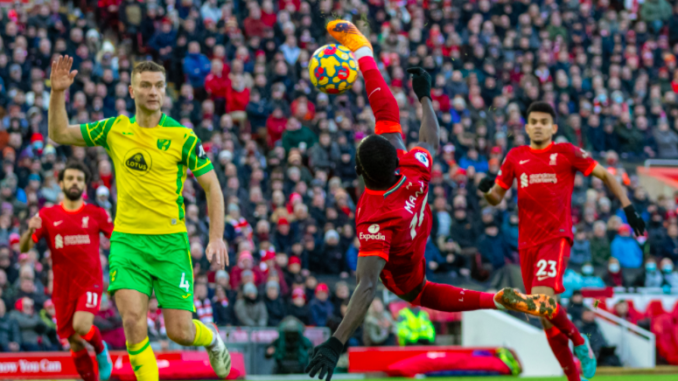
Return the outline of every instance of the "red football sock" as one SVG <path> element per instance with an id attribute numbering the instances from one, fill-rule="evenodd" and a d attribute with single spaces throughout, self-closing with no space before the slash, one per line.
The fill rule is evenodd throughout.
<path id="1" fill-rule="evenodd" d="M 378 134 L 386 133 L 401 132 L 399 109 L 396 100 L 393 95 L 381 74 L 373 57 L 368 56 L 360 58 L 358 62 L 365 82 L 365 87 L 368 97 L 368 101 L 371 107 L 376 120 L 375 131 Z"/>
<path id="2" fill-rule="evenodd" d="M 84 381 L 96 381 L 97 379 L 94 369 L 93 363 L 86 349 L 79 350 L 81 351 L 75 352 L 71 351 L 71 355 L 73 359 L 76 369 Z"/>
<path id="3" fill-rule="evenodd" d="M 102 338 L 99 330 L 96 326 L 92 325 L 91 330 L 85 335 L 81 337 L 95 348 L 95 353 L 100 354 L 104 349 Z"/>
<path id="4" fill-rule="evenodd" d="M 450 285 L 427 282 L 419 296 L 411 303 L 414 304 L 440 311 L 449 312 L 453 312 L 470 311 L 482 309 L 497 309 L 494 300 L 494 295 L 490 293 L 481 292 L 459 288 Z"/>
<path id="5" fill-rule="evenodd" d="M 572 321 L 568 317 L 566 312 L 559 304 L 556 312 L 552 318 L 547 318 L 551 324 L 558 328 L 558 330 L 571 340 L 576 347 L 585 343 L 584 339 Z"/>
<path id="6" fill-rule="evenodd" d="M 554 326 L 544 331 L 546 332 L 547 339 L 552 351 L 562 368 L 566 376 L 568 381 L 580 381 L 580 378 L 578 370 L 575 364 L 573 355 L 569 348 L 569 338 L 557 328 Z"/>

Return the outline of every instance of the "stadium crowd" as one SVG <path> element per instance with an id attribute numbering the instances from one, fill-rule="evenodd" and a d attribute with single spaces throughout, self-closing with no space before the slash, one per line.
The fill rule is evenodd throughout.
<path id="1" fill-rule="evenodd" d="M 508 149 L 526 143 L 524 112 L 533 100 L 550 100 L 558 109 L 559 141 L 568 141 L 586 149 L 617 174 L 629 190 L 633 204 L 649 225 L 647 237 L 633 238 L 616 199 L 611 198 L 600 181 L 578 175 L 572 201 L 576 232 L 568 276 L 572 290 L 590 285 L 678 287 L 678 225 L 675 198 L 650 199 L 634 174 L 625 172 L 622 160 L 678 157 L 678 4 L 672 7 L 667 0 L 647 0 L 643 2 L 558 0 L 399 1 L 317 0 L 101 0 L 61 1 L 36 0 L 27 3 L 9 2 L 0 11 L 0 209 L 0 351 L 58 349 L 51 292 L 50 256 L 44 242 L 28 253 L 19 253 L 19 235 L 39 208 L 59 202 L 61 195 L 56 175 L 68 158 L 87 162 L 94 175 L 87 192 L 88 201 L 104 207 L 115 217 L 116 198 L 115 175 L 104 149 L 57 146 L 46 137 L 50 61 L 60 54 L 72 55 L 78 74 L 67 98 L 68 112 L 72 125 L 135 112 L 127 88 L 134 62 L 150 58 L 165 65 L 168 84 L 164 112 L 196 132 L 213 162 L 222 185 L 227 213 L 224 237 L 228 241 L 231 266 L 226 271 L 211 268 L 204 255 L 208 229 L 204 193 L 190 175 L 183 192 L 195 277 L 196 316 L 219 325 L 276 326 L 284 316 L 294 315 L 307 325 L 337 327 L 351 293 L 347 281 L 355 270 L 359 245 L 354 233 L 355 206 L 360 187 L 354 168 L 355 144 L 373 130 L 373 117 L 360 79 L 343 95 L 329 97 L 312 88 L 307 67 L 310 54 L 329 41 L 323 25 L 334 17 L 352 19 L 369 34 L 383 74 L 396 96 L 407 143 L 417 142 L 420 113 L 404 69 L 419 64 L 434 77 L 433 101 L 442 129 L 441 153 L 436 157 L 429 200 L 435 221 L 427 251 L 429 276 L 482 284 L 517 262 L 518 221 L 514 191 L 497 209 L 485 205 L 475 186 L 483 176 L 496 174 Z M 107 296 L 95 321 L 112 348 L 125 347 L 120 318 Z M 383 343 L 384 328 L 391 325 L 380 302 L 374 302 L 364 332 L 355 336 L 356 343 Z M 148 317 L 150 337 L 165 343 L 164 325 L 156 299 L 151 300 Z M 106 278 L 108 242 L 104 240 L 100 251 Z M 638 277 L 630 281 L 621 273 L 635 269 Z M 330 286 L 317 279 L 334 279 Z"/>

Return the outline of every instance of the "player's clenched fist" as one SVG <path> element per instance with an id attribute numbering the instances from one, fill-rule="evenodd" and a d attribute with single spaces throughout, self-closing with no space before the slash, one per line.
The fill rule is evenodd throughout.
<path id="1" fill-rule="evenodd" d="M 216 262 L 222 269 L 229 264 L 228 251 L 223 239 L 215 239 L 209 241 L 206 250 L 206 256 L 209 262 L 212 263 Z"/>
<path id="2" fill-rule="evenodd" d="M 71 69 L 73 62 L 73 58 L 68 56 L 60 56 L 52 62 L 50 78 L 50 86 L 53 91 L 64 91 L 71 86 L 78 72 L 77 70 L 71 71 Z"/>
<path id="3" fill-rule="evenodd" d="M 37 213 L 36 215 L 32 217 L 29 221 L 28 225 L 29 229 L 36 230 L 41 228 L 42 226 L 42 221 L 39 215 Z"/>

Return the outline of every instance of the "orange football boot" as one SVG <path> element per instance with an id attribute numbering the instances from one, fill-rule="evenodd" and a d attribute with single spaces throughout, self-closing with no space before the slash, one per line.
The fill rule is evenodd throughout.
<path id="1" fill-rule="evenodd" d="M 372 46 L 368 39 L 364 36 L 354 24 L 345 20 L 332 20 L 327 25 L 327 30 L 330 34 L 333 37 L 342 45 L 343 45 L 353 52 L 354 52 L 360 48 L 367 46 L 371 50 L 373 50 Z"/>
<path id="2" fill-rule="evenodd" d="M 495 302 L 503 306 L 507 309 L 515 311 L 522 312 L 539 317 L 552 317 L 557 309 L 557 305 L 555 299 L 551 296 L 540 294 L 535 294 L 527 295 L 510 288 L 504 288 L 504 289 L 496 293 L 494 297 Z"/>

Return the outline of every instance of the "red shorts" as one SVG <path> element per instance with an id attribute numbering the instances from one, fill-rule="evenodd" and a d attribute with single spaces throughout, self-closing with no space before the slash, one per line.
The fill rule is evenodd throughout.
<path id="1" fill-rule="evenodd" d="M 426 260 L 423 256 L 420 261 L 406 266 L 401 264 L 392 266 L 388 263 L 382 271 L 380 278 L 385 287 L 390 291 L 399 296 L 407 294 L 423 283 L 425 279 L 426 265 Z"/>
<path id="2" fill-rule="evenodd" d="M 543 286 L 553 288 L 557 295 L 565 291 L 563 284 L 563 277 L 570 255 L 571 243 L 567 238 L 561 237 L 545 242 L 539 245 L 520 250 L 520 257 L 521 271 L 526 292 L 530 294 L 533 287 Z"/>
<path id="3" fill-rule="evenodd" d="M 73 317 L 76 311 L 82 311 L 96 314 L 99 310 L 101 298 L 101 291 L 87 291 L 81 295 L 78 299 L 66 302 L 55 302 L 56 319 L 57 327 L 57 332 L 60 338 L 66 339 L 72 336 L 75 332 L 73 328 Z"/>

